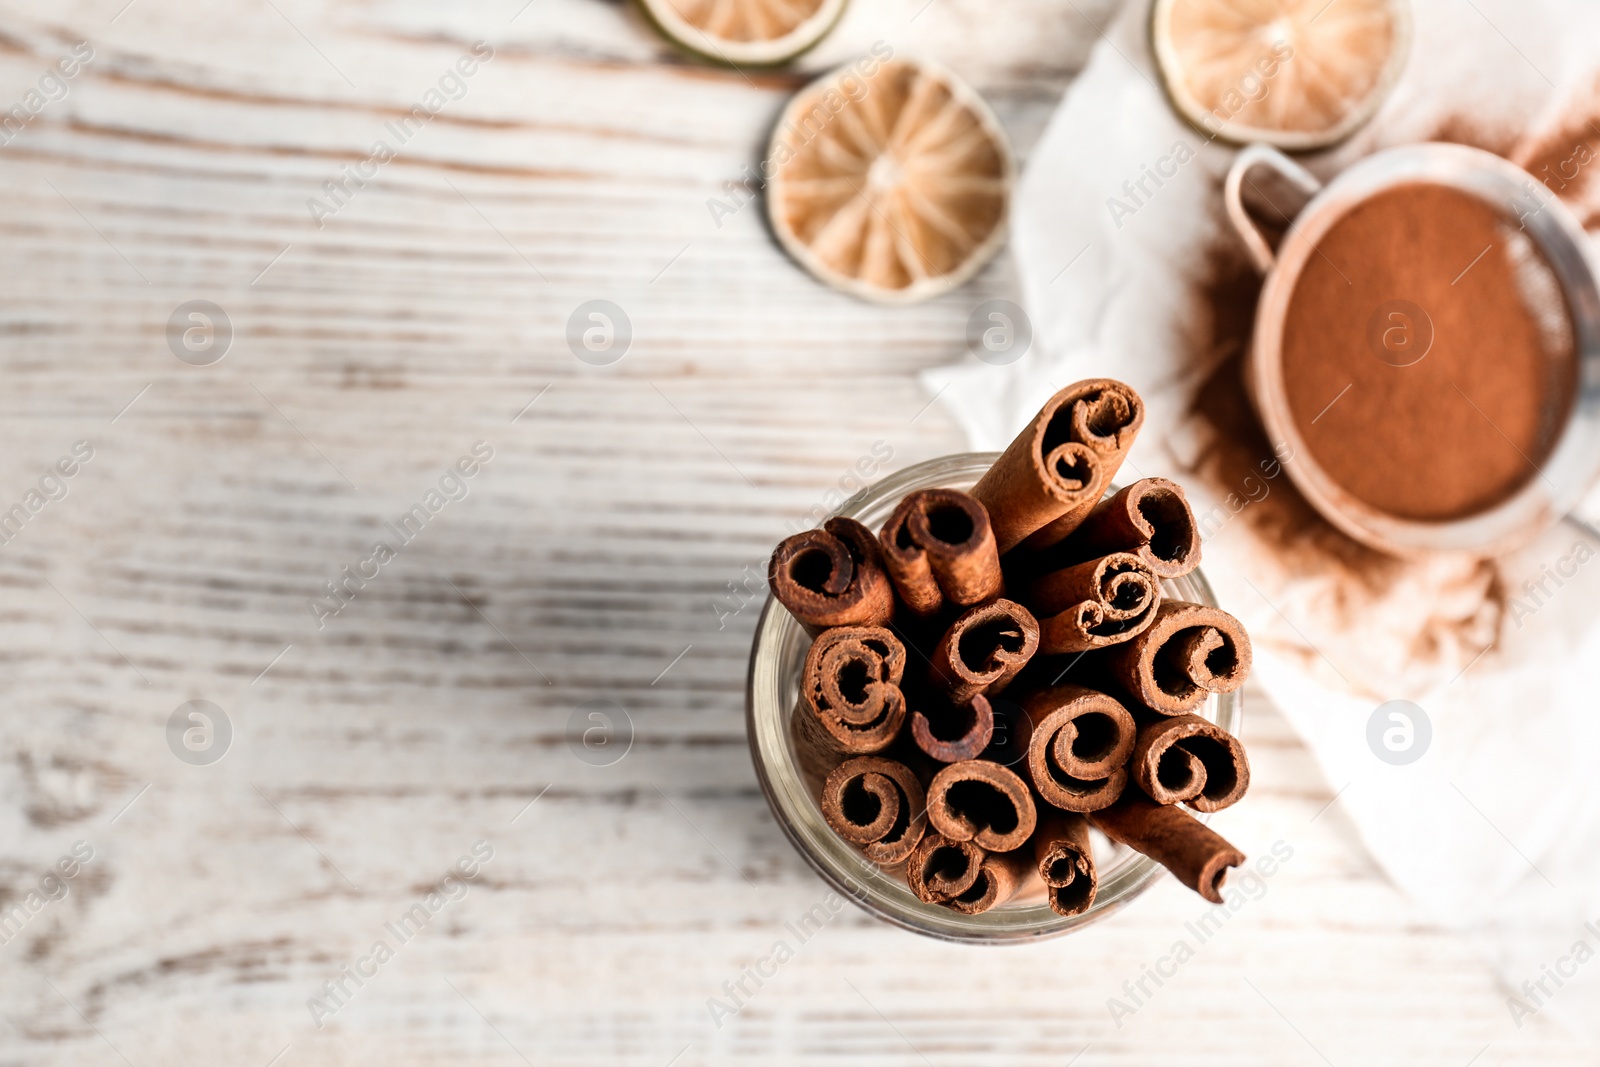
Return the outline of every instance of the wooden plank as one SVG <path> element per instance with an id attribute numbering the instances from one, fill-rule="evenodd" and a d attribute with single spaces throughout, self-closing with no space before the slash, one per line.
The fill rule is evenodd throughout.
<path id="1" fill-rule="evenodd" d="M 44 9 L 1 3 L 0 101 L 18 100 L 49 62 L 85 37 L 97 55 L 69 92 L 0 151 L 0 368 L 0 505 L 18 501 L 80 439 L 95 457 L 0 550 L 0 674 L 8 700 L 0 775 L 0 894 L 12 905 L 79 839 L 96 850 L 81 874 L 0 951 L 0 1058 L 13 1063 L 677 1063 L 788 1062 L 1080 1064 L 1441 1063 L 1583 1062 L 1583 1051 L 1541 1018 L 1517 1031 L 1475 946 L 1433 928 L 1375 872 L 1307 753 L 1276 714 L 1252 697 L 1248 729 L 1258 788 L 1218 823 L 1253 853 L 1289 841 L 1295 859 L 1120 1028 L 1106 1005 L 1206 909 L 1170 882 L 1086 934 L 1033 948 L 981 952 L 917 940 L 846 908 L 720 1028 L 707 1005 L 825 892 L 766 813 L 744 745 L 743 678 L 755 608 L 722 617 L 717 607 L 880 441 L 894 469 L 963 447 L 958 431 L 915 381 L 916 371 L 963 358 L 965 318 L 980 300 L 1016 292 L 1005 261 L 961 291 L 916 309 L 875 309 L 820 289 L 775 250 L 752 203 L 717 226 L 706 206 L 758 155 L 768 124 L 803 75 L 710 71 L 670 53 L 626 6 L 570 0 L 454 6 L 415 2 L 201 6 L 68 0 Z M 820 70 L 880 40 L 948 62 L 986 89 L 1025 156 L 1109 5 L 915 3 L 860 4 L 802 72 Z M 478 38 L 498 51 L 456 100 L 320 230 L 305 204 Z M 473 885 L 317 1029 L 306 1005 L 481 838 L 496 850 Z M 495 458 L 345 609 L 319 629 L 309 603 L 479 440 Z M 635 726 L 629 755 L 607 769 L 580 764 L 565 747 L 566 717 L 588 699 L 615 700 Z M 634 345 L 614 367 L 586 367 L 566 347 L 567 317 L 594 297 L 621 303 L 636 327 Z M 176 706 L 200 697 L 223 707 L 236 734 L 221 763 L 189 767 L 168 751 L 163 729 Z M 216 301 L 237 331 L 220 363 L 187 367 L 167 350 L 167 317 L 192 298 Z"/>

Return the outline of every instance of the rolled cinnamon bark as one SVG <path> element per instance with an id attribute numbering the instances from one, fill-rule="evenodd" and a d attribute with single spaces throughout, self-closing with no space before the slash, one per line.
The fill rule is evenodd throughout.
<path id="1" fill-rule="evenodd" d="M 1078 497 L 1075 502 L 1025 535 L 1026 548 L 1035 551 L 1053 546 L 1075 531 L 1107 491 L 1145 419 L 1143 401 L 1131 387 L 1112 379 L 1089 379 L 1057 392 L 1035 423 L 1035 429 L 1051 412 L 1042 440 L 1047 445 L 1066 440 L 1086 448 L 1093 457 L 1094 479 Z M 989 506 L 989 501 L 975 489 L 973 494 Z"/>
<path id="2" fill-rule="evenodd" d="M 1000 693 L 1039 649 L 1040 626 L 1031 613 L 1019 604 L 1005 599 L 997 599 L 964 611 L 941 637 L 930 660 L 929 682 L 955 703 L 966 703 L 975 695 Z"/>
<path id="3" fill-rule="evenodd" d="M 907 710 L 900 686 L 906 661 L 905 647 L 891 632 L 880 626 L 830 628 L 814 641 L 804 661 L 793 730 L 801 762 L 815 771 L 824 771 L 848 756 L 876 754 L 886 749 L 898 738 Z"/>
<path id="4" fill-rule="evenodd" d="M 910 713 L 912 739 L 919 750 L 938 762 L 951 763 L 977 758 L 989 745 L 994 733 L 994 714 L 988 699 L 980 694 L 959 705 L 938 701 L 928 708 Z"/>
<path id="5" fill-rule="evenodd" d="M 809 530 L 792 536 L 779 543 L 769 562 L 769 585 L 775 597 L 814 635 L 829 627 L 855 625 L 885 625 L 894 612 L 894 594 L 877 539 L 865 526 L 852 519 L 837 517 L 829 519 L 820 530 Z"/>
<path id="6" fill-rule="evenodd" d="M 1051 554 L 1056 565 L 1068 565 L 1119 551 L 1135 554 L 1158 578 L 1175 578 L 1191 572 L 1201 561 L 1201 542 L 1198 527 L 1181 486 L 1164 478 L 1147 478 L 1136 481 L 1096 505 L 1075 532 Z"/>
<path id="7" fill-rule="evenodd" d="M 1158 804 L 1186 803 L 1202 812 L 1215 812 L 1238 802 L 1248 789 L 1250 775 L 1246 752 L 1239 740 L 1211 722 L 1190 714 L 1160 718 L 1139 728 L 1132 755 L 1131 778 Z"/>
<path id="8" fill-rule="evenodd" d="M 1220 893 L 1228 868 L 1244 864 L 1245 856 L 1224 839 L 1178 807 L 1158 804 L 1136 788 L 1130 789 L 1113 806 L 1089 815 L 1091 823 L 1114 841 L 1121 843 L 1161 863 L 1183 883 L 1214 904 L 1225 903 Z"/>
<path id="9" fill-rule="evenodd" d="M 1034 856 L 1038 872 L 1048 891 L 1048 900 L 1053 910 L 1065 917 L 1080 914 L 1092 906 L 1097 890 L 1097 874 L 1090 841 L 1088 821 L 1083 815 L 1047 809 L 1041 816 L 1034 838 Z"/>
<path id="10" fill-rule="evenodd" d="M 880 542 L 887 570 L 905 608 L 922 618 L 936 613 L 948 604 L 967 607 L 1000 595 L 1004 588 L 998 553 L 987 512 L 977 500 L 965 493 L 948 489 L 930 489 L 913 492 L 903 499 L 881 531 Z"/>
<path id="11" fill-rule="evenodd" d="M 928 819 L 933 828 L 948 838 L 959 841 L 970 840 L 987 851 L 1004 852 L 1020 848 L 1036 827 L 1037 812 L 1028 786 L 1017 774 L 998 764 L 982 760 L 969 760 L 943 767 L 934 776 L 927 789 Z"/>
<path id="12" fill-rule="evenodd" d="M 844 839 L 863 848 L 866 857 L 883 865 L 894 865 L 908 858 L 921 840 L 926 828 L 925 791 L 914 773 L 901 762 L 870 755 L 849 760 L 832 771 L 824 782 L 820 803 L 825 820 Z"/>
<path id="13" fill-rule="evenodd" d="M 1023 598 L 1040 621 L 1040 651 L 1053 654 L 1079 652 L 1132 640 L 1154 622 L 1161 599 L 1160 583 L 1148 566 L 1132 553 L 1116 552 L 1044 575 L 1030 583 Z"/>
<path id="14" fill-rule="evenodd" d="M 989 852 L 984 855 L 976 880 L 969 888 L 945 902 L 945 906 L 964 914 L 979 914 L 1008 901 L 1016 894 L 1029 870 L 1031 857 L 1021 848 L 1008 852 Z"/>
<path id="15" fill-rule="evenodd" d="M 1137 730 L 1132 715 L 1113 697 L 1081 686 L 1061 685 L 1033 693 L 1021 704 L 1029 725 L 1026 769 L 1035 789 L 1046 803 L 1064 811 L 1089 812 L 1109 806 L 1124 792 L 1128 778 L 1127 762 L 1134 748 Z"/>
<path id="16" fill-rule="evenodd" d="M 1099 499 L 1109 476 L 1104 473 L 1100 451 L 1086 439 L 1100 440 L 1102 435 L 1094 432 L 1094 422 L 1103 426 L 1107 420 L 1089 418 L 1096 404 L 1088 398 L 1102 396 L 1107 380 L 1095 380 L 1071 386 L 1056 393 L 970 491 L 987 509 L 999 550 L 1003 555 L 1032 534 L 1066 516 L 1084 517 Z"/>
<path id="17" fill-rule="evenodd" d="M 908 886 L 921 902 L 933 904 L 942 903 L 968 890 L 978 878 L 985 855 L 984 851 L 971 841 L 955 841 L 935 831 L 925 833 L 907 861 L 906 870 Z"/>
<path id="18" fill-rule="evenodd" d="M 1198 708 L 1211 693 L 1231 692 L 1242 686 L 1251 668 L 1252 654 L 1248 635 L 1238 620 L 1223 610 L 1180 600 L 1161 603 L 1148 627 L 1130 640 L 1095 656 L 1109 674 L 1134 700 L 1163 715 L 1180 715 Z"/>

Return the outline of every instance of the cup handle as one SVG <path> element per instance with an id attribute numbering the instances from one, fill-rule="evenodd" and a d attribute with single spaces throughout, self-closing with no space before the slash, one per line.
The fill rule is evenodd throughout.
<path id="1" fill-rule="evenodd" d="M 1265 144 L 1256 143 L 1247 146 L 1239 152 L 1226 177 L 1223 192 L 1228 219 L 1245 245 L 1257 270 L 1263 274 L 1271 270 L 1275 262 L 1275 252 L 1247 211 L 1242 200 L 1242 186 L 1250 171 L 1259 166 L 1268 167 L 1311 197 L 1323 188 L 1321 182 L 1311 173 L 1277 149 Z"/>

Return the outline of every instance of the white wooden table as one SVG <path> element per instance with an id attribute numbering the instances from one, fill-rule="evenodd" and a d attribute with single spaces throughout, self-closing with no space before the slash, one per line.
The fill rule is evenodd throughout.
<path id="1" fill-rule="evenodd" d="M 0 1061 L 10 1064 L 672 1064 L 851 1061 L 890 1064 L 1468 1064 L 1594 1062 L 1541 1019 L 1515 1030 L 1487 965 L 1470 941 L 1435 930 L 1377 874 L 1308 755 L 1262 700 L 1247 709 L 1257 788 L 1218 824 L 1253 855 L 1285 841 L 1294 857 L 1133 1015 L 1114 1021 L 1107 1005 L 1208 908 L 1168 880 L 1111 922 L 1049 945 L 986 951 L 922 941 L 846 908 L 719 1027 L 708 1005 L 825 893 L 768 816 L 745 751 L 742 689 L 755 611 L 730 595 L 861 456 L 892 448 L 887 470 L 964 447 L 914 373 L 963 357 L 966 315 L 981 300 L 1014 293 L 1007 263 L 927 307 L 881 311 L 821 289 L 776 251 L 753 204 L 716 225 L 706 203 L 758 155 L 768 123 L 804 75 L 719 72 L 674 57 L 629 9 L 604 1 L 247 0 L 6 0 L 0 4 L 0 107 L 23 101 L 50 65 L 86 39 L 94 58 L 0 148 L 1 513 L 21 504 L 24 520 L 0 547 L 4 719 L 0 771 L 0 892 L 26 919 L 0 951 Z M 897 52 L 942 58 L 990 95 L 1024 157 L 1107 14 L 1105 0 L 862 0 L 807 70 L 888 40 Z M 451 101 L 318 228 L 308 207 L 480 39 L 494 49 Z M 620 363 L 590 367 L 568 350 L 567 317 L 592 298 L 624 307 L 635 336 Z M 610 767 L 580 762 L 565 739 L 574 708 L 611 701 L 632 721 L 632 748 Z M 184 763 L 168 744 L 168 718 L 192 699 L 218 705 L 233 733 L 219 762 Z M 220 362 L 203 350 L 180 361 L 167 341 L 168 317 L 193 299 L 222 307 L 234 334 Z M 407 545 L 386 531 L 481 440 L 494 455 Z M 389 929 L 481 840 L 493 856 L 403 944 Z M 399 549 L 320 630 L 312 603 L 382 538 Z M 307 1005 L 349 965 L 369 974 L 335 1012 Z M 61 883 L 46 877 L 78 841 L 94 855 Z M 79 440 L 94 451 L 69 479 L 46 477 Z"/>

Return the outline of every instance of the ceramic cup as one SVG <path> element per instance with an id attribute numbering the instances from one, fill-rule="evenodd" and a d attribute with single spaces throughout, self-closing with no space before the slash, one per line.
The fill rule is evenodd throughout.
<path id="1" fill-rule="evenodd" d="M 1264 277 L 1247 366 L 1247 387 L 1270 440 L 1290 446 L 1293 458 L 1284 465 L 1298 488 L 1317 510 L 1343 532 L 1375 548 L 1404 557 L 1445 550 L 1490 555 L 1526 542 L 1570 511 L 1600 475 L 1600 294 L 1581 225 L 1552 193 L 1523 169 L 1491 153 L 1457 144 L 1427 143 L 1388 149 L 1362 159 L 1325 185 L 1281 152 L 1261 144 L 1242 149 L 1226 178 L 1223 191 L 1227 215 Z M 1297 282 L 1320 241 L 1345 214 L 1380 192 L 1413 182 L 1445 185 L 1479 198 L 1524 230 L 1545 258 L 1563 294 L 1571 322 L 1577 369 L 1572 409 L 1540 474 L 1491 509 L 1449 521 L 1425 522 L 1399 518 L 1371 507 L 1338 485 L 1318 463 L 1290 414 L 1281 351 L 1286 317 Z M 1309 198 L 1274 251 L 1243 204 L 1243 186 L 1258 168 L 1270 169 Z"/>

